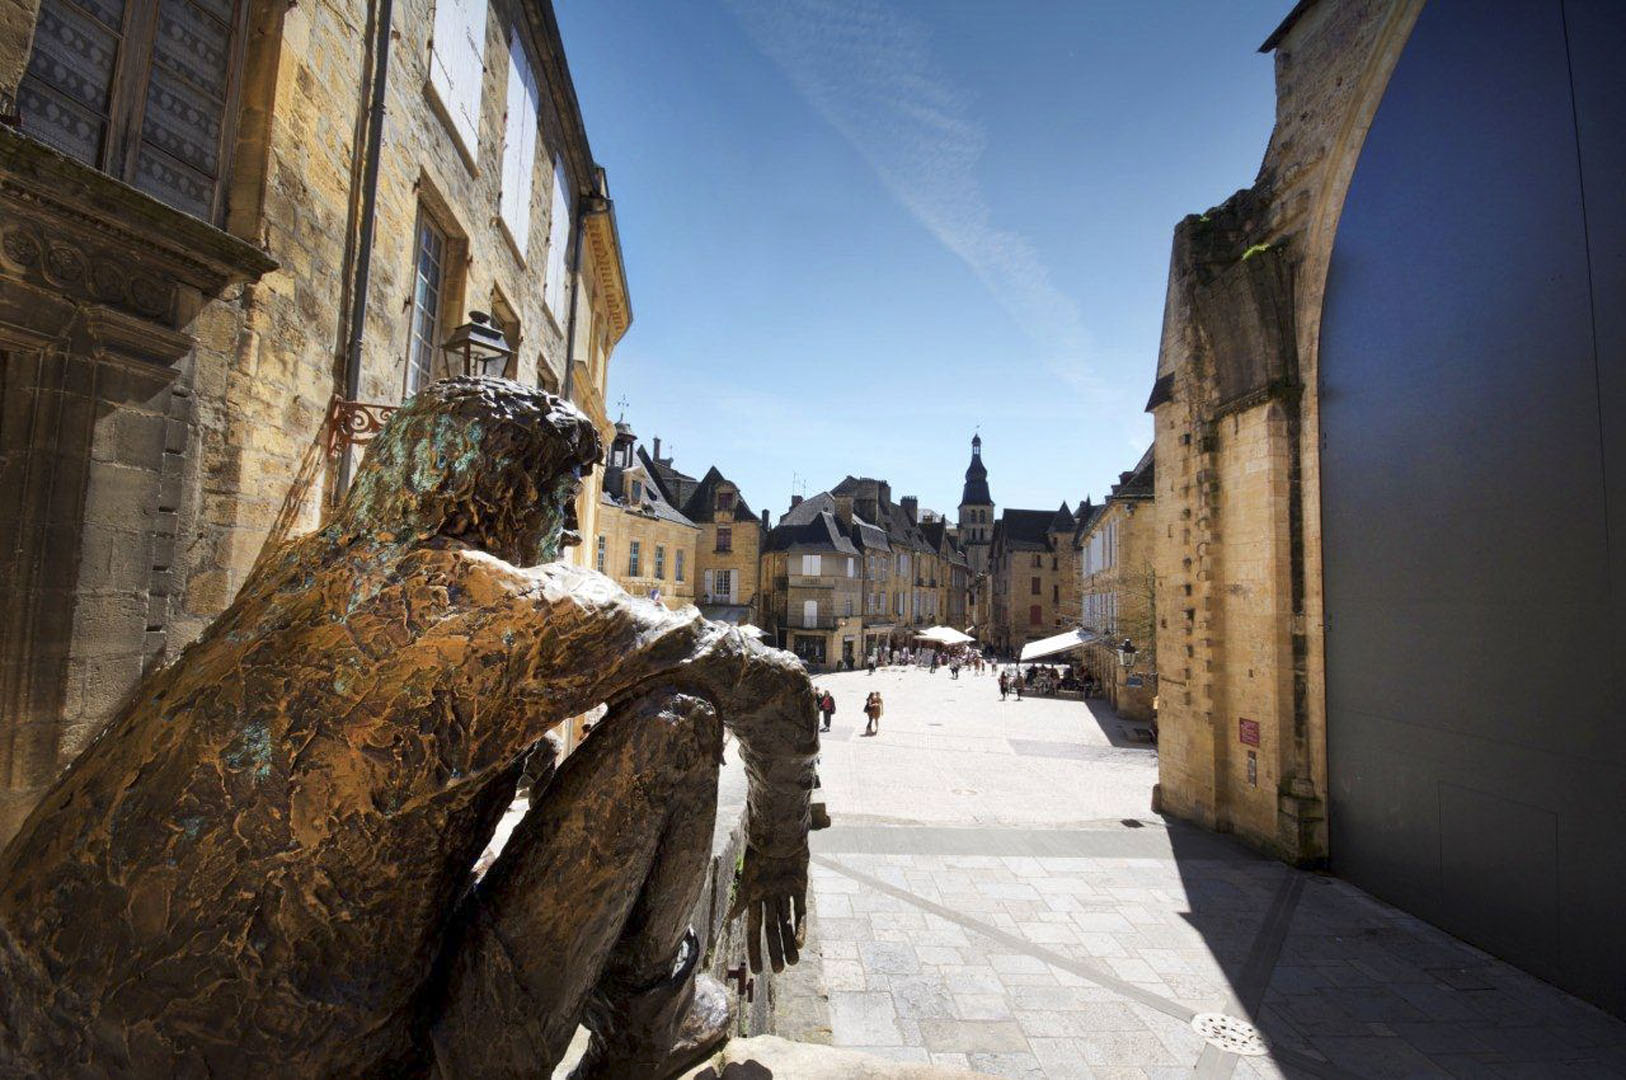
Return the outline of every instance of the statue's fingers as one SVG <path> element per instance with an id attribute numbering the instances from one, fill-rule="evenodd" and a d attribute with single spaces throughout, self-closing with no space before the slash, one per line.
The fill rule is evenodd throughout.
<path id="1" fill-rule="evenodd" d="M 806 893 L 799 891 L 792 896 L 795 925 L 795 935 L 798 946 L 805 944 L 807 928 L 806 911 Z"/>
<path id="2" fill-rule="evenodd" d="M 769 960 L 773 971 L 777 973 L 784 969 L 784 953 L 782 945 L 780 932 L 781 926 L 776 912 L 770 912 L 765 931 Z M 764 901 L 761 907 L 766 909 L 773 901 Z"/>
<path id="3" fill-rule="evenodd" d="M 761 940 L 763 929 L 762 907 L 760 903 L 753 902 L 748 904 L 747 935 L 747 947 L 750 970 L 754 973 L 760 973 L 762 969 L 762 953 Z"/>
<path id="4" fill-rule="evenodd" d="M 792 919 L 792 907 L 788 897 L 779 897 L 775 903 L 785 961 L 787 965 L 793 965 L 799 962 L 799 950 L 796 932 Z"/>

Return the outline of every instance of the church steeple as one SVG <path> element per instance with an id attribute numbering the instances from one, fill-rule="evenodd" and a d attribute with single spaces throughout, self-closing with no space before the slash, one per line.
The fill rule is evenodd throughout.
<path id="1" fill-rule="evenodd" d="M 972 454 L 970 463 L 965 473 L 965 483 L 960 504 L 962 508 L 970 506 L 992 506 L 992 501 L 987 482 L 987 471 L 982 461 L 980 435 L 974 435 L 972 442 Z"/>
<path id="2" fill-rule="evenodd" d="M 987 471 L 982 460 L 980 435 L 973 435 L 971 461 L 965 472 L 965 481 L 959 511 L 958 538 L 973 570 L 980 573 L 985 570 L 993 528 L 994 507 L 987 480 Z"/>

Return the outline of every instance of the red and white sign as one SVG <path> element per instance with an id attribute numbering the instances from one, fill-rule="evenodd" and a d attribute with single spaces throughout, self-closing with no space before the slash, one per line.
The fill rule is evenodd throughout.
<path id="1" fill-rule="evenodd" d="M 1260 727 L 1257 721 L 1239 718 L 1239 743 L 1256 747 L 1260 746 Z"/>

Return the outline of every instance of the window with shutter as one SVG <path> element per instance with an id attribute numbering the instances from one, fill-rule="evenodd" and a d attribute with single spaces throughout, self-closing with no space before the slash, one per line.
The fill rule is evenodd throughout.
<path id="1" fill-rule="evenodd" d="M 677 582 L 683 582 L 685 579 L 685 551 L 680 549 L 675 552 L 674 567 L 674 577 Z"/>
<path id="2" fill-rule="evenodd" d="M 443 109 L 462 150 L 472 162 L 478 159 L 478 123 L 484 76 L 484 57 L 487 9 L 485 0 L 437 0 L 435 8 L 430 68 L 430 86 Z"/>
<path id="3" fill-rule="evenodd" d="M 28 66 L 16 92 L 22 130 L 76 159 L 128 183 L 176 209 L 217 224 L 224 215 L 224 184 L 235 126 L 245 33 L 246 4 L 235 0 L 41 0 Z"/>
<path id="4" fill-rule="evenodd" d="M 808 628 L 816 628 L 818 624 L 818 602 L 814 600 L 804 600 L 803 605 L 803 627 Z"/>
<path id="5" fill-rule="evenodd" d="M 544 300 L 547 308 L 561 326 L 565 323 L 567 259 L 567 251 L 570 235 L 570 223 L 569 196 L 566 186 L 562 159 L 556 155 L 553 160 L 553 169 L 547 259 L 544 286 Z"/>
<path id="6" fill-rule="evenodd" d="M 510 31 L 508 63 L 508 83 L 500 203 L 500 218 L 521 256 L 526 255 L 531 214 L 532 182 L 535 166 L 540 96 L 535 74 L 517 30 Z"/>

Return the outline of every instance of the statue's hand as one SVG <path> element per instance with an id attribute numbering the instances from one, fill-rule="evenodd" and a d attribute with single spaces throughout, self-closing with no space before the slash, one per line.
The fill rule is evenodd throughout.
<path id="1" fill-rule="evenodd" d="M 753 973 L 762 971 L 762 939 L 766 937 L 769 959 L 773 972 L 782 971 L 786 963 L 795 964 L 799 958 L 799 948 L 805 939 L 806 898 L 808 877 L 808 853 L 805 848 L 797 855 L 786 857 L 766 856 L 748 844 L 737 884 L 736 898 L 728 916 L 731 921 L 744 911 L 747 915 L 747 943 L 750 968 Z"/>

